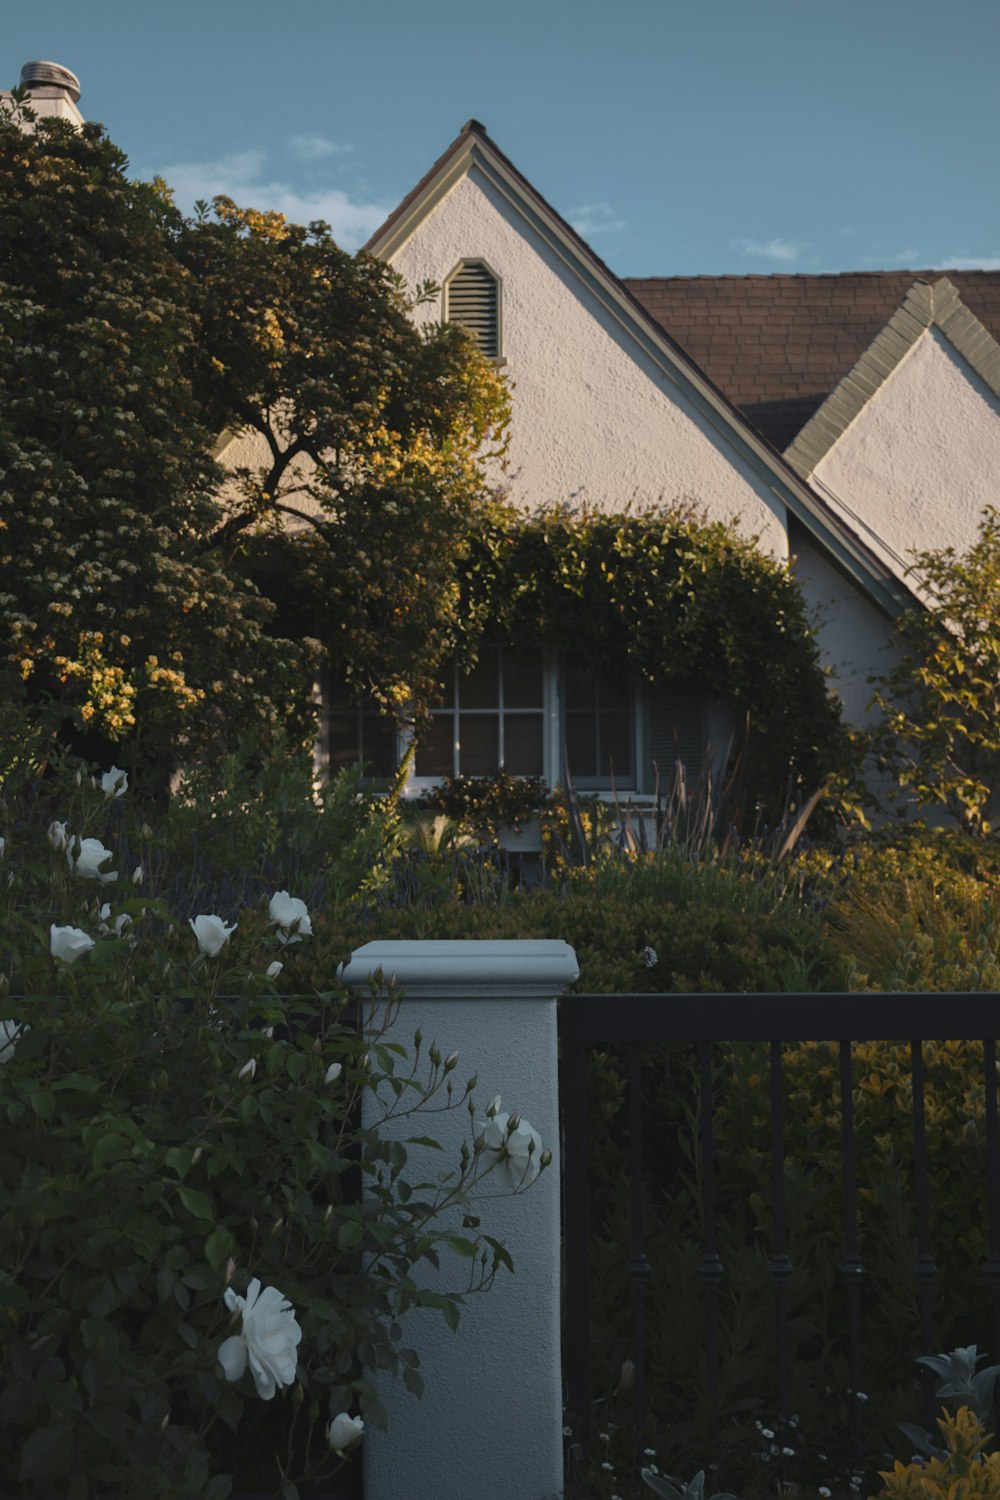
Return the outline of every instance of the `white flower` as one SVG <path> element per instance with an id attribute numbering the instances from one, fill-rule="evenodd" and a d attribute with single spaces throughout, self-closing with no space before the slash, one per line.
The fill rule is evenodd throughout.
<path id="1" fill-rule="evenodd" d="M 2 856 L 5 848 L 5 838 L 0 835 L 0 856 Z"/>
<path id="2" fill-rule="evenodd" d="M 113 929 L 116 936 L 121 937 L 127 927 L 131 925 L 132 917 L 126 913 L 120 913 L 114 920 Z M 106 903 L 100 908 L 100 922 L 99 931 L 103 934 L 110 934 L 111 929 L 108 924 L 111 914 L 111 905 Z"/>
<path id="3" fill-rule="evenodd" d="M 81 930 L 72 926 L 57 926 L 53 924 L 50 927 L 50 952 L 53 957 L 71 963 L 94 947 L 94 940 Z"/>
<path id="4" fill-rule="evenodd" d="M 278 938 L 283 944 L 299 942 L 303 936 L 312 935 L 311 920 L 305 903 L 299 898 L 291 897 L 286 890 L 273 893 L 269 903 L 269 914 L 273 923 L 279 927 Z M 297 923 L 294 933 L 289 930 Z"/>
<path id="5" fill-rule="evenodd" d="M 342 1070 L 342 1066 L 338 1061 L 330 1064 L 326 1071 L 324 1081 L 327 1085 L 334 1082 L 340 1077 Z"/>
<path id="6" fill-rule="evenodd" d="M 658 962 L 658 955 L 655 949 L 651 946 L 647 945 L 642 952 L 642 957 L 647 968 L 654 968 Z"/>
<path id="7" fill-rule="evenodd" d="M 131 875 L 131 882 L 135 885 L 140 884 L 144 877 L 144 868 L 141 863 L 136 866 Z"/>
<path id="8" fill-rule="evenodd" d="M 103 774 L 101 778 L 101 788 L 107 797 L 122 797 L 128 789 L 128 779 L 127 772 L 113 765 L 109 771 Z"/>
<path id="9" fill-rule="evenodd" d="M 68 840 L 67 825 L 63 822 L 53 821 L 49 827 L 47 836 L 51 844 L 58 852 L 66 849 Z"/>
<path id="10" fill-rule="evenodd" d="M 496 1166 L 509 1187 L 513 1190 L 530 1185 L 536 1180 L 541 1169 L 542 1143 L 539 1135 L 530 1124 L 519 1116 L 500 1111 L 500 1096 L 496 1096 L 491 1103 L 483 1129 L 484 1149 L 482 1154 L 488 1170 Z"/>
<path id="11" fill-rule="evenodd" d="M 237 1080 L 246 1079 L 252 1080 L 255 1075 L 257 1063 L 255 1058 L 252 1058 L 240 1068 L 237 1075 Z"/>
<path id="12" fill-rule="evenodd" d="M 277 1288 L 268 1287 L 261 1291 L 260 1279 L 254 1278 L 249 1285 L 244 1299 L 228 1287 L 224 1295 L 225 1305 L 232 1311 L 242 1310 L 242 1331 L 226 1339 L 219 1348 L 218 1358 L 227 1380 L 236 1381 L 243 1375 L 249 1358 L 250 1369 L 259 1396 L 266 1400 L 272 1399 L 277 1389 L 293 1384 L 296 1374 L 297 1350 L 302 1334 L 291 1305 Z"/>
<path id="13" fill-rule="evenodd" d="M 344 1450 L 361 1439 L 363 1435 L 364 1423 L 362 1419 L 352 1417 L 343 1411 L 330 1422 L 327 1433 L 328 1444 L 337 1452 L 342 1454 Z"/>
<path id="14" fill-rule="evenodd" d="M 76 837 L 67 846 L 67 862 L 74 873 L 83 878 L 100 880 L 104 884 L 118 879 L 118 871 L 103 872 L 101 867 L 106 864 L 114 857 L 111 851 L 105 848 L 99 839 L 92 838 L 80 839 Z"/>
<path id="15" fill-rule="evenodd" d="M 30 1030 L 28 1026 L 9 1020 L 0 1020 L 0 1062 L 5 1062 L 13 1057 L 17 1038 L 24 1032 Z"/>
<path id="16" fill-rule="evenodd" d="M 283 964 L 280 960 L 275 960 L 267 967 L 266 974 L 266 978 L 275 978 L 283 970 Z"/>
<path id="17" fill-rule="evenodd" d="M 216 915 L 201 914 L 194 919 L 189 919 L 189 923 L 195 935 L 200 951 L 210 956 L 216 956 L 228 940 L 238 924 L 227 927 L 222 918 Z"/>

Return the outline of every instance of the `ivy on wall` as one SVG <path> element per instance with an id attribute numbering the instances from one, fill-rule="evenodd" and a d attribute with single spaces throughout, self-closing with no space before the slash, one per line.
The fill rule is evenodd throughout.
<path id="1" fill-rule="evenodd" d="M 657 686 L 673 681 L 701 684 L 738 725 L 749 715 L 748 772 L 753 792 L 769 800 L 782 793 L 790 775 L 811 791 L 831 775 L 849 772 L 854 762 L 851 738 L 824 672 L 799 585 L 788 567 L 766 556 L 726 524 L 707 521 L 688 509 L 634 509 L 613 514 L 552 508 L 527 516 L 496 510 L 474 537 L 465 569 L 465 656 L 471 660 L 484 633 L 519 647 L 549 646 L 579 654 Z"/>

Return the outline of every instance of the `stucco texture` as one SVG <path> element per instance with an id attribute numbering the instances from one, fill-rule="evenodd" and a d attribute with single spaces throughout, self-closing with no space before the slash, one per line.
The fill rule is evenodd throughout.
<path id="1" fill-rule="evenodd" d="M 490 477 L 506 486 L 513 502 L 527 510 L 539 505 L 589 503 L 611 512 L 630 503 L 691 502 L 715 520 L 735 521 L 744 534 L 760 535 L 762 546 L 779 559 L 788 555 L 785 509 L 736 446 L 722 419 L 701 413 L 682 384 L 661 369 L 587 285 L 576 268 L 550 246 L 536 228 L 474 165 L 429 213 L 391 260 L 410 285 L 429 279 L 442 283 L 462 259 L 483 259 L 501 280 L 502 357 L 513 388 L 513 425 L 508 470 Z M 442 317 L 440 303 L 417 310 L 424 322 Z"/>
<path id="2" fill-rule="evenodd" d="M 816 467 L 814 479 L 832 504 L 866 519 L 865 540 L 898 577 L 903 577 L 915 550 L 930 550 L 948 546 L 964 552 L 974 542 L 983 508 L 1000 500 L 1000 401 L 936 327 L 927 329 Z"/>

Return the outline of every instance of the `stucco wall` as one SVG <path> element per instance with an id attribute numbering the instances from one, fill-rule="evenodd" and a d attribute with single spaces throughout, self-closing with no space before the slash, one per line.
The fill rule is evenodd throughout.
<path id="1" fill-rule="evenodd" d="M 873 692 L 866 678 L 887 672 L 898 658 L 890 643 L 891 627 L 889 622 L 862 594 L 859 589 L 834 567 L 806 535 L 797 528 L 793 532 L 794 572 L 802 588 L 817 635 L 823 665 L 832 669 L 832 680 L 843 702 L 845 719 L 857 727 L 871 718 L 868 707 Z"/>
<path id="2" fill-rule="evenodd" d="M 864 532 L 865 540 L 900 577 L 915 550 L 928 550 L 950 545 L 964 551 L 975 539 L 983 506 L 1000 501 L 1000 401 L 937 328 L 930 328 L 918 340 L 816 468 L 815 477 L 831 500 L 866 518 L 875 535 Z"/>
<path id="3" fill-rule="evenodd" d="M 713 520 L 736 521 L 745 533 L 761 534 L 761 545 L 779 558 L 787 555 L 785 509 L 720 429 L 715 429 L 609 314 L 576 273 L 553 252 L 532 225 L 474 168 L 448 192 L 391 261 L 411 285 L 429 279 L 442 283 L 462 258 L 484 259 L 502 282 L 502 353 L 513 388 L 512 442 L 506 480 L 512 500 L 528 509 L 540 504 L 589 502 L 610 511 L 630 502 L 688 501 L 706 509 Z M 442 317 L 439 304 L 417 310 L 425 322 Z"/>

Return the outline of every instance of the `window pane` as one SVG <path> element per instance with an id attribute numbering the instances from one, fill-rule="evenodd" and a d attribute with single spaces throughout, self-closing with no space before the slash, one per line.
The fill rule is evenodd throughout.
<path id="1" fill-rule="evenodd" d="M 601 710 L 615 709 L 626 710 L 630 709 L 631 693 L 630 681 L 625 670 L 617 673 L 606 670 L 600 673 L 598 679 L 598 699 Z"/>
<path id="2" fill-rule="evenodd" d="M 601 777 L 609 777 L 613 774 L 617 783 L 621 784 L 632 781 L 631 716 L 626 713 L 609 713 L 600 715 L 600 737 L 601 741 L 600 772 Z"/>
<path id="3" fill-rule="evenodd" d="M 540 708 L 543 703 L 543 668 L 541 651 L 527 652 L 516 652 L 505 648 L 503 654 L 504 708 Z"/>
<path id="4" fill-rule="evenodd" d="M 359 714 L 357 709 L 337 713 L 331 712 L 329 716 L 329 770 L 331 775 L 354 765 L 362 759 L 359 729 Z"/>
<path id="5" fill-rule="evenodd" d="M 565 717 L 566 747 L 571 775 L 576 779 L 594 777 L 598 774 L 596 746 L 596 718 L 593 714 L 577 713 L 567 713 Z"/>
<path id="6" fill-rule="evenodd" d="M 541 775 L 543 768 L 543 722 L 541 714 L 505 714 L 504 719 L 504 757 L 505 769 L 512 774 L 528 776 Z"/>
<path id="7" fill-rule="evenodd" d="M 495 774 L 499 769 L 499 714 L 460 714 L 460 771 L 462 775 L 478 776 Z"/>
<path id="8" fill-rule="evenodd" d="M 487 648 L 482 651 L 479 662 L 469 673 L 461 677 L 459 683 L 459 708 L 499 708 L 498 659 L 498 651 L 494 648 Z"/>
<path id="9" fill-rule="evenodd" d="M 595 675 L 592 665 L 581 658 L 572 656 L 567 658 L 565 666 L 564 679 L 567 710 L 586 710 L 593 711 L 596 705 L 596 688 Z"/>
<path id="10" fill-rule="evenodd" d="M 367 775 L 384 779 L 391 776 L 396 768 L 395 742 L 396 738 L 395 727 L 391 719 L 379 714 L 366 713 L 363 718 L 363 751 Z"/>
<path id="11" fill-rule="evenodd" d="M 422 733 L 421 742 L 416 752 L 414 770 L 416 776 L 451 776 L 454 772 L 453 724 L 455 719 L 451 713 L 432 714 L 430 723 Z"/>

